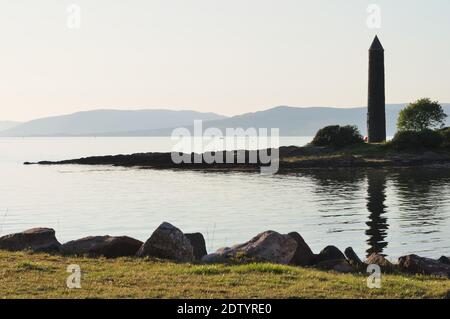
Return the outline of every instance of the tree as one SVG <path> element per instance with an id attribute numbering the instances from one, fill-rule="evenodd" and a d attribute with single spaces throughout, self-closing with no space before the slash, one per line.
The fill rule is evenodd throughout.
<path id="1" fill-rule="evenodd" d="M 399 131 L 421 131 L 429 129 L 441 128 L 445 126 L 445 121 L 447 117 L 441 105 L 436 101 L 432 101 L 428 98 L 424 98 L 410 104 L 400 112 L 397 125 Z"/>

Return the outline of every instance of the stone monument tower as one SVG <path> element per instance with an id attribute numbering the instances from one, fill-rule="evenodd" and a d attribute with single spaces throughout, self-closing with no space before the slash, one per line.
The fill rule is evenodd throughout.
<path id="1" fill-rule="evenodd" d="M 385 78 L 384 55 L 384 49 L 377 36 L 376 36 L 369 50 L 369 71 L 368 94 L 368 112 L 367 116 L 368 138 L 368 143 L 379 143 L 386 140 L 386 126 L 385 103 Z"/>

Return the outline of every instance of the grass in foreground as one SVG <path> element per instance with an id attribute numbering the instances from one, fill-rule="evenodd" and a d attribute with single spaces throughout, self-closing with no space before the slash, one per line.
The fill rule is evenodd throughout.
<path id="1" fill-rule="evenodd" d="M 444 298 L 450 289 L 450 280 L 429 277 L 392 275 L 382 276 L 382 289 L 368 289 L 366 283 L 366 275 L 345 275 L 287 266 L 264 264 L 254 264 L 233 266 L 217 265 L 194 265 L 178 264 L 148 259 L 126 258 L 113 260 L 52 256 L 44 254 L 16 253 L 0 251 L 0 298 Z M 69 264 L 78 264 L 81 268 L 82 274 L 81 289 L 67 289 L 66 284 L 68 274 L 66 270 Z"/>

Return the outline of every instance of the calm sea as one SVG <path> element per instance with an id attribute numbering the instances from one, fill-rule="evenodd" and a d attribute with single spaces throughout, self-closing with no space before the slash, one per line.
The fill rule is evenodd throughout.
<path id="1" fill-rule="evenodd" d="M 450 254 L 450 170 L 425 169 L 377 170 L 306 171 L 293 175 L 262 176 L 258 174 L 147 170 L 130 168 L 116 168 L 105 166 L 23 166 L 23 161 L 58 160 L 94 155 L 121 154 L 152 151 L 170 151 L 173 144 L 169 138 L 0 138 L 0 235 L 39 226 L 56 228 L 58 239 L 62 242 L 90 235 L 129 235 L 145 241 L 162 221 L 169 221 L 186 232 L 203 232 L 209 251 L 246 241 L 258 233 L 269 229 L 284 232 L 298 231 L 316 253 L 329 244 L 337 245 L 342 250 L 351 245 L 361 257 L 371 252 L 381 252 L 393 259 L 404 254 L 413 253 L 433 257 Z M 281 138 L 280 145 L 302 145 L 309 141 L 307 137 Z"/>

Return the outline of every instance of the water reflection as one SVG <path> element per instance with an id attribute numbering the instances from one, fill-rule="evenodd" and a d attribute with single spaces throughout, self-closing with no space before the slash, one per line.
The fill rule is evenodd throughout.
<path id="1" fill-rule="evenodd" d="M 304 173 L 313 183 L 312 191 L 314 196 L 313 200 L 317 205 L 317 209 L 320 214 L 318 226 L 326 227 L 328 233 L 332 233 L 336 236 L 340 233 L 345 233 L 349 241 L 354 236 L 365 235 L 366 246 L 364 250 L 368 257 L 371 253 L 388 254 L 390 250 L 398 251 L 400 247 L 424 247 L 418 251 L 407 250 L 411 253 L 428 252 L 435 251 L 436 245 L 447 246 L 443 241 L 445 237 L 440 233 L 448 231 L 450 196 L 450 169 L 424 169 L 348 170 L 336 171 L 313 171 Z M 394 230 L 390 230 L 394 224 Z"/>
<path id="2" fill-rule="evenodd" d="M 373 253 L 382 253 L 384 249 L 388 244 L 385 240 L 388 228 L 387 218 L 384 216 L 387 208 L 385 204 L 386 198 L 386 183 L 387 175 L 383 173 L 374 171 L 367 171 L 367 207 L 369 214 L 369 221 L 366 222 L 368 228 L 365 233 L 368 237 L 367 242 L 369 246 L 367 250 L 367 257 Z"/>
<path id="3" fill-rule="evenodd" d="M 314 184 L 313 191 L 318 196 L 314 199 L 323 205 L 318 210 L 324 212 L 330 212 L 335 209 L 339 208 L 345 211 L 351 209 L 351 206 L 355 199 L 359 198 L 359 193 L 363 190 L 363 186 L 365 177 L 365 172 L 362 170 L 351 171 L 347 170 L 313 170 L 302 173 L 302 175 L 307 176 Z"/>
<path id="4" fill-rule="evenodd" d="M 449 200 L 447 195 L 450 178 L 450 174 L 449 170 L 430 169 L 424 170 L 409 170 L 405 169 L 395 173 L 392 177 L 399 200 L 400 219 L 404 222 L 402 226 L 408 232 L 427 234 L 440 231 L 438 226 L 446 219 L 444 210 L 445 205 Z"/>

